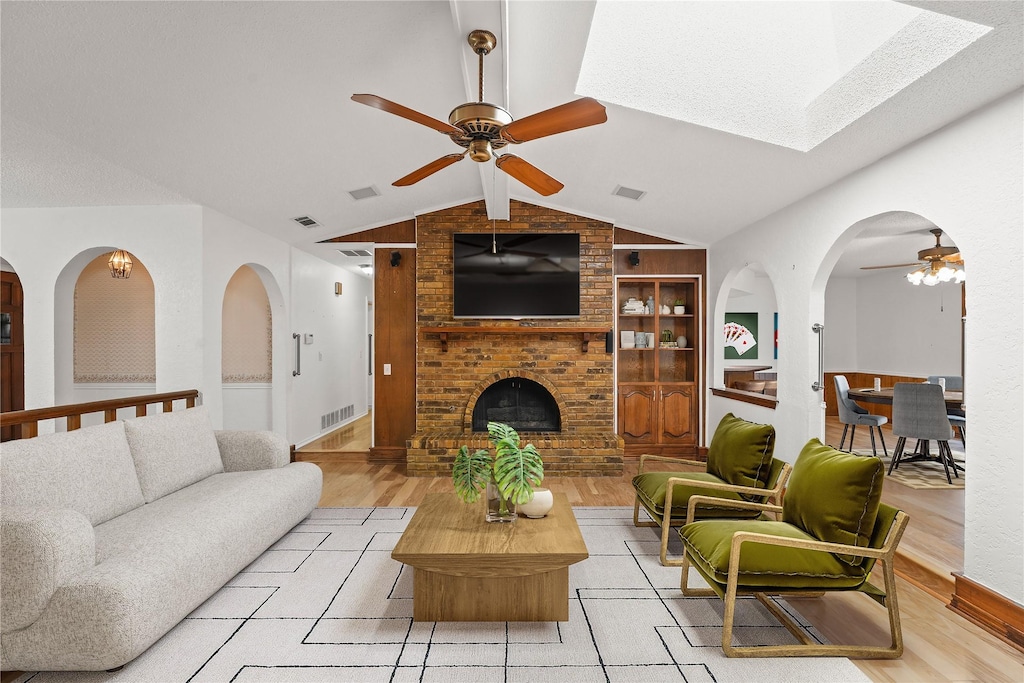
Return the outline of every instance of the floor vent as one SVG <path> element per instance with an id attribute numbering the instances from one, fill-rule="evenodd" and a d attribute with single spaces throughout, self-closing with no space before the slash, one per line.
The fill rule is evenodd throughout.
<path id="1" fill-rule="evenodd" d="M 354 416 L 354 404 L 349 405 L 321 416 L 321 431 L 327 430 L 341 422 L 350 419 Z"/>

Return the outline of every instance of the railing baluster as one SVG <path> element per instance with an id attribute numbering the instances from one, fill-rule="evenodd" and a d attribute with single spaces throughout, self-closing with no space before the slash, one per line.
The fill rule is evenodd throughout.
<path id="1" fill-rule="evenodd" d="M 104 410 L 104 422 L 108 423 L 116 421 L 117 417 L 117 409 L 115 408 Z"/>
<path id="2" fill-rule="evenodd" d="M 67 430 L 70 431 L 76 430 L 81 428 L 81 414 L 77 414 L 73 415 L 69 415 L 67 418 Z"/>

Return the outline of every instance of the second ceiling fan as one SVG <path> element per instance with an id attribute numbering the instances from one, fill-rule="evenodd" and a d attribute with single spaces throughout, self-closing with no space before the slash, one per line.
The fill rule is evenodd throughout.
<path id="1" fill-rule="evenodd" d="M 608 120 L 604 106 L 592 98 L 583 98 L 516 120 L 503 108 L 484 101 L 483 74 L 483 59 L 497 44 L 495 36 L 487 30 L 473 30 L 468 37 L 468 42 L 478 56 L 479 68 L 479 101 L 459 105 L 450 112 L 449 124 L 373 94 L 353 94 L 352 100 L 397 115 L 446 134 L 466 152 L 446 155 L 433 161 L 394 182 L 395 186 L 410 186 L 468 156 L 475 161 L 485 162 L 496 156 L 494 152 L 507 146 L 602 123 Z M 562 183 L 516 155 L 505 153 L 495 158 L 496 167 L 545 197 L 556 193 L 564 187 Z"/>

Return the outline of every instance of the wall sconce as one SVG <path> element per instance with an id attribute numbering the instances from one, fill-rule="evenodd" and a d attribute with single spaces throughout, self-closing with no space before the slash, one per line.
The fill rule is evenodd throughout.
<path id="1" fill-rule="evenodd" d="M 334 292 L 336 296 L 341 296 L 342 294 L 342 283 L 340 282 L 335 282 L 334 285 Z"/>
<path id="2" fill-rule="evenodd" d="M 390 255 L 390 266 L 395 267 L 399 265 L 402 259 L 402 254 L 398 251 L 392 251 Z"/>
<path id="3" fill-rule="evenodd" d="M 640 263 L 640 256 L 638 251 L 631 251 L 628 257 L 629 262 L 631 266 L 638 266 Z"/>
<path id="4" fill-rule="evenodd" d="M 112 277 L 116 279 L 129 279 L 133 264 L 128 252 L 119 249 L 112 252 L 108 261 L 108 267 Z"/>

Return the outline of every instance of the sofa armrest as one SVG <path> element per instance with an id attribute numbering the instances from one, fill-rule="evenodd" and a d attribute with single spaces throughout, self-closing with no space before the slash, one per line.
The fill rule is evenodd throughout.
<path id="1" fill-rule="evenodd" d="M 84 514 L 70 509 L 11 507 L 5 506 L 0 522 L 0 622 L 4 634 L 27 627 L 37 620 L 58 588 L 70 578 L 95 566 L 96 557 L 94 529 Z"/>
<path id="2" fill-rule="evenodd" d="M 281 468 L 290 462 L 290 448 L 284 438 L 271 431 L 216 430 L 215 433 L 225 472 L 231 472 Z"/>

